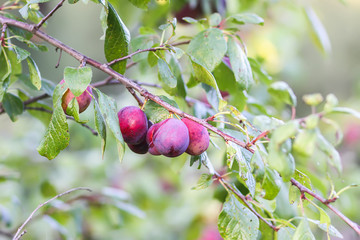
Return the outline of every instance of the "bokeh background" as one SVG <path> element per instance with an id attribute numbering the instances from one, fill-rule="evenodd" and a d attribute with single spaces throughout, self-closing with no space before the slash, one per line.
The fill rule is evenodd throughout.
<path id="1" fill-rule="evenodd" d="M 70 121 L 70 146 L 51 161 L 40 156 L 36 150 L 45 132 L 46 126 L 26 113 L 13 123 L 5 114 L 0 116 L 0 230 L 14 230 L 38 204 L 61 192 L 74 187 L 82 186 L 91 188 L 98 196 L 91 198 L 77 198 L 78 192 L 53 203 L 49 211 L 55 211 L 52 215 L 45 215 L 33 220 L 27 227 L 28 232 L 23 239 L 170 239 L 219 239 L 216 229 L 217 217 L 221 209 L 222 189 L 215 184 L 206 190 L 197 191 L 191 190 L 202 173 L 207 173 L 205 168 L 189 167 L 189 156 L 185 155 L 172 159 L 147 155 L 136 155 L 127 150 L 123 162 L 119 163 L 114 139 L 109 137 L 104 160 L 101 156 L 101 139 L 93 136 L 88 130 Z M 360 33 L 358 25 L 360 21 L 360 0 L 341 1 L 333 0 L 303 1 L 277 0 L 261 1 L 226 0 L 227 15 L 238 12 L 254 12 L 264 18 L 265 26 L 245 26 L 240 33 L 247 47 L 249 56 L 263 57 L 265 67 L 275 80 L 285 81 L 291 86 L 298 98 L 297 117 L 307 116 L 312 110 L 301 101 L 303 94 L 320 93 L 324 96 L 332 92 L 338 97 L 340 104 L 360 111 Z M 101 62 L 105 62 L 103 50 L 104 41 L 99 38 L 104 34 L 99 20 L 101 6 L 90 1 L 81 1 L 75 5 L 65 4 L 48 22 L 48 26 L 44 31 L 80 52 Z M 140 10 L 125 0 L 114 1 L 113 3 L 134 38 L 138 33 L 138 28 L 143 25 L 156 28 L 168 19 L 188 13 L 195 18 L 203 17 L 215 10 L 222 11 L 221 7 L 207 8 L 207 1 L 194 0 L 186 1 L 151 1 L 149 11 Z M 338 146 L 344 166 L 344 174 L 330 176 L 338 190 L 349 184 L 360 182 L 360 120 L 350 116 L 334 116 L 344 133 L 344 141 Z M 60 55 L 49 45 L 49 52 L 32 52 L 43 77 L 57 84 L 62 79 L 64 66 L 77 67 L 78 63 L 63 52 L 59 68 L 54 68 Z M 326 30 L 331 44 L 331 51 L 324 52 L 314 44 L 310 27 L 302 8 L 312 6 Z M 358 206 L 360 191 L 356 187 L 344 193 L 335 205 L 352 220 L 360 222 Z M 105 92 L 115 98 L 119 109 L 124 106 L 137 104 L 122 85 L 101 88 Z M 140 66 L 130 69 L 125 75 L 143 82 L 158 82 L 156 71 L 143 70 Z M 356 239 L 354 232 L 344 223 L 331 214 L 335 226 L 343 233 L 345 239 Z M 196 34 L 198 27 L 178 24 L 176 36 Z M 210 147 L 209 153 L 216 168 L 221 166 L 224 153 Z M 91 107 L 81 116 L 93 126 L 93 111 Z M 103 80 L 107 76 L 93 68 L 93 82 Z M 56 4 L 56 0 L 41 5 L 43 12 L 48 13 Z M 314 228 L 319 239 L 326 239 L 322 232 Z M 158 94 L 164 94 L 161 90 L 149 89 Z M 190 93 L 197 96 L 202 93 L 195 90 Z M 218 145 L 225 147 L 220 140 Z M 193 11 L 190 6 L 197 6 Z M 0 239 L 8 238 L 0 235 Z"/>

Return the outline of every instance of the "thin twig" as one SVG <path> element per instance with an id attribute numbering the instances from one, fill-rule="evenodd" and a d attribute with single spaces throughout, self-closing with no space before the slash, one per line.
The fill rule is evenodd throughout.
<path id="1" fill-rule="evenodd" d="M 50 97 L 49 95 L 45 93 L 45 94 L 40 95 L 36 97 L 30 98 L 29 99 L 24 101 L 24 105 L 28 105 L 30 104 L 46 98 Z"/>
<path id="2" fill-rule="evenodd" d="M 22 231 L 26 225 L 32 218 L 37 211 L 42 207 L 52 201 L 64 195 L 66 195 L 74 191 L 81 190 L 85 190 L 91 192 L 92 190 L 88 188 L 82 187 L 79 187 L 71 189 L 59 194 L 43 203 L 42 203 L 39 205 L 37 207 L 30 215 L 25 221 L 18 229 L 16 233 L 13 238 L 13 240 L 17 240 L 26 233 L 26 231 Z"/>
<path id="3" fill-rule="evenodd" d="M 133 96 L 138 103 L 139 106 L 143 106 L 143 102 L 132 88 L 128 87 L 127 88 L 127 89 Z"/>
<path id="4" fill-rule="evenodd" d="M 5 22 L 2 27 L 2 29 L 0 39 L 0 46 L 5 46 L 5 40 L 4 42 L 5 37 L 5 33 L 7 28 L 7 24 Z"/>
<path id="5" fill-rule="evenodd" d="M 248 201 L 247 201 L 245 196 L 235 189 L 219 175 L 216 176 L 216 177 L 219 181 L 219 182 L 223 184 L 225 188 L 229 190 L 237 196 L 250 210 L 252 212 L 261 220 L 276 232 L 280 229 L 269 222 L 256 211 Z"/>
<path id="6" fill-rule="evenodd" d="M 91 131 L 91 132 L 94 136 L 98 136 L 98 132 L 86 124 L 84 123 L 80 123 L 80 125 L 81 125 Z M 73 118 L 75 117 L 69 116 L 67 114 L 66 118 L 70 120 L 77 121 Z"/>
<path id="7" fill-rule="evenodd" d="M 167 50 L 168 48 L 164 46 L 161 46 L 152 48 L 144 49 L 139 49 L 136 51 L 128 55 L 114 60 L 108 63 L 107 62 L 107 66 L 110 66 L 116 63 L 124 60 L 129 59 L 133 56 L 140 53 L 153 51 L 154 52 L 158 50 Z"/>
<path id="8" fill-rule="evenodd" d="M 62 55 L 62 49 L 60 49 L 59 58 L 57 64 L 56 63 L 55 68 L 58 68 L 60 64 L 60 62 Z M 58 52 L 56 51 L 60 48 L 56 48 L 55 51 Z"/>
<path id="9" fill-rule="evenodd" d="M 176 42 L 169 44 L 172 46 L 176 46 L 189 44 L 190 42 L 190 40 L 185 40 L 187 41 L 177 42 L 176 44 Z"/>
<path id="10" fill-rule="evenodd" d="M 268 130 L 266 131 L 265 131 L 260 134 L 254 139 L 250 142 L 250 145 L 255 145 L 256 142 L 262 138 L 266 137 L 267 133 L 268 135 L 270 131 Z"/>
<path id="11" fill-rule="evenodd" d="M 61 7 L 65 0 L 61 0 L 55 7 L 55 8 L 50 11 L 38 24 L 33 27 L 36 29 L 38 29 L 51 17 L 55 12 L 57 10 Z"/>
<path id="12" fill-rule="evenodd" d="M 165 46 L 159 46 L 157 47 L 145 49 L 139 49 L 136 51 L 128 55 L 114 60 L 106 64 L 109 66 L 110 66 L 118 62 L 128 59 L 132 58 L 135 55 L 140 53 L 153 51 L 154 52 L 158 50 L 168 50 L 169 48 Z M 182 45 L 190 43 L 190 40 L 186 41 L 175 43 L 173 43 L 170 45 L 175 46 Z M 127 66 L 127 68 L 131 67 L 132 66 Z"/>
<path id="13" fill-rule="evenodd" d="M 294 179 L 291 179 L 291 183 L 299 189 L 301 193 L 306 193 L 312 196 L 316 199 L 318 200 L 325 205 L 337 215 L 352 228 L 360 235 L 360 226 L 356 223 L 352 221 L 343 214 L 336 208 L 330 204 L 328 200 L 315 193 L 309 189 L 304 186 Z"/>
<path id="14" fill-rule="evenodd" d="M 25 110 L 29 110 L 40 111 L 45 112 L 50 114 L 54 113 L 52 111 L 42 107 L 29 107 L 25 106 Z"/>
<path id="15" fill-rule="evenodd" d="M 54 113 L 52 111 L 45 108 L 39 107 L 31 107 L 25 106 L 25 109 L 28 110 L 32 110 L 46 112 L 50 114 Z M 86 124 L 84 123 L 80 123 L 80 125 L 81 125 L 91 131 L 91 132 L 94 136 L 98 136 L 98 132 Z M 70 120 L 77 121 L 73 118 L 75 117 L 69 116 L 67 114 L 66 118 Z"/>

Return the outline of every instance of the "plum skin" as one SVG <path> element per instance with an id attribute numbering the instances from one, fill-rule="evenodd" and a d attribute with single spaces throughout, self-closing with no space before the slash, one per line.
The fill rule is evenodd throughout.
<path id="1" fill-rule="evenodd" d="M 185 124 L 181 120 L 170 118 L 160 122 L 161 124 L 155 132 L 154 132 L 152 141 L 156 150 L 161 154 L 168 157 L 176 157 L 180 155 L 185 152 L 188 147 L 189 143 L 189 132 Z"/>
<path id="2" fill-rule="evenodd" d="M 149 145 L 147 143 L 145 139 L 140 143 L 135 145 L 131 144 L 127 144 L 130 150 L 131 150 L 135 153 L 140 154 L 145 154 L 147 153 L 149 149 Z"/>
<path id="3" fill-rule="evenodd" d="M 184 118 L 183 117 L 182 121 L 187 127 L 189 131 L 189 140 L 190 138 L 188 149 L 187 147 L 186 153 L 190 154 L 191 155 L 199 155 L 205 151 L 206 151 L 209 145 L 209 135 L 205 127 L 191 120 Z"/>
<path id="4" fill-rule="evenodd" d="M 90 104 L 92 100 L 92 89 L 89 85 L 86 89 L 80 96 L 76 97 L 79 107 L 79 113 L 81 113 L 85 111 L 88 107 Z M 66 113 L 67 108 L 72 99 L 75 97 L 73 93 L 71 92 L 69 88 L 68 88 L 62 97 L 62 107 L 65 113 Z M 61 80 L 59 84 L 62 84 L 66 81 L 62 80 Z"/>
<path id="5" fill-rule="evenodd" d="M 119 124 L 121 132 L 125 142 L 129 144 L 135 145 L 139 144 L 145 140 L 148 129 L 148 121 L 146 116 L 144 112 L 139 108 L 135 106 L 128 106 L 121 109 L 118 113 Z"/>
<path id="6" fill-rule="evenodd" d="M 162 124 L 164 122 L 159 122 L 161 123 L 157 123 L 149 127 L 146 137 L 146 141 L 149 147 L 148 152 L 153 155 L 161 155 L 157 150 L 154 145 L 153 141 L 153 137 L 156 132 Z"/>

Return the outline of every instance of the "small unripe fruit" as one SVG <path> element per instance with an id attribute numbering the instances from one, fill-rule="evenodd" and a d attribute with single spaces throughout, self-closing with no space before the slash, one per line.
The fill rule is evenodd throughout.
<path id="1" fill-rule="evenodd" d="M 121 132 L 126 143 L 134 145 L 140 144 L 141 142 L 145 140 L 148 127 L 148 121 L 146 116 L 144 112 L 140 108 L 133 106 L 129 106 L 123 108 L 118 112 L 119 124 Z"/>
<path id="2" fill-rule="evenodd" d="M 92 96 L 91 98 L 92 93 L 92 89 L 89 85 L 86 89 L 80 96 L 76 97 L 79 107 L 79 113 L 81 113 L 87 109 L 87 108 L 90 104 L 92 100 Z M 62 107 L 65 113 L 67 109 L 69 104 L 75 96 L 74 95 L 70 90 L 69 87 L 64 94 L 62 98 Z M 62 80 L 61 80 L 59 84 L 62 84 L 66 81 Z"/>
<path id="3" fill-rule="evenodd" d="M 152 141 L 157 151 L 161 154 L 168 157 L 175 157 L 180 155 L 185 152 L 189 144 L 189 132 L 185 124 L 181 121 L 177 119 L 170 118 L 165 120 L 161 122 L 161 125 L 154 133 Z"/>
<path id="4" fill-rule="evenodd" d="M 206 151 L 209 145 L 209 135 L 205 127 L 191 120 L 184 118 L 183 117 L 182 122 L 187 126 L 189 133 L 189 145 L 186 151 L 186 153 L 190 154 L 191 155 L 199 155 L 205 151 Z"/>

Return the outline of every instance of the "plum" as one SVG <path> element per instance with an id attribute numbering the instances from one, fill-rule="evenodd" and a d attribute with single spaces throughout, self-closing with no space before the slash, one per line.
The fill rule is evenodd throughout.
<path id="1" fill-rule="evenodd" d="M 189 132 L 185 124 L 181 120 L 170 118 L 159 123 L 161 124 L 154 132 L 152 136 L 152 142 L 157 152 L 165 156 L 170 157 L 175 157 L 180 155 L 185 152 L 188 147 L 189 143 Z"/>
<path id="2" fill-rule="evenodd" d="M 199 155 L 205 151 L 206 151 L 209 145 L 209 135 L 205 127 L 191 120 L 184 118 L 183 117 L 182 122 L 187 126 L 189 133 L 189 139 L 190 139 L 188 148 L 186 149 L 186 153 L 190 154 L 191 155 Z"/>
<path id="3" fill-rule="evenodd" d="M 92 96 L 91 98 L 92 93 L 92 89 L 89 85 L 86 89 L 80 96 L 76 97 L 79 107 L 79 113 L 81 113 L 87 109 L 87 108 L 90 104 L 92 100 Z M 68 106 L 72 99 L 75 97 L 73 93 L 71 92 L 69 88 L 68 88 L 64 94 L 62 98 L 62 107 L 65 113 L 66 113 Z M 62 84 L 66 81 L 62 80 L 61 80 L 59 84 Z"/>
<path id="4" fill-rule="evenodd" d="M 149 147 L 149 153 L 153 155 L 161 155 L 154 146 L 153 141 L 153 137 L 155 133 L 162 124 L 161 122 L 159 123 L 157 123 L 149 127 L 146 137 L 146 141 Z"/>
<path id="5" fill-rule="evenodd" d="M 131 150 L 135 153 L 140 154 L 144 154 L 148 152 L 149 146 L 147 142 L 146 143 L 146 139 L 145 139 L 140 143 L 135 145 L 133 144 L 127 144 L 130 149 Z"/>
<path id="6" fill-rule="evenodd" d="M 121 132 L 123 136 L 125 142 L 132 145 L 136 145 L 139 144 L 145 140 L 148 128 L 148 121 L 146 116 L 144 112 L 139 108 L 135 106 L 128 106 L 123 108 L 118 112 L 119 124 Z"/>

